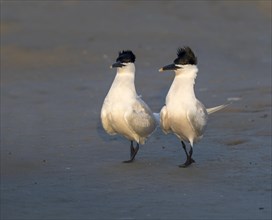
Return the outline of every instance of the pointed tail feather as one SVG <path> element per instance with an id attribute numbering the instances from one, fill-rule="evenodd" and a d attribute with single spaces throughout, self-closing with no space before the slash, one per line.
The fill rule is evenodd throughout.
<path id="1" fill-rule="evenodd" d="M 156 121 L 157 125 L 160 125 L 160 113 L 153 113 L 154 116 Z"/>
<path id="2" fill-rule="evenodd" d="M 230 103 L 226 104 L 225 104 L 210 108 L 208 108 L 206 109 L 208 114 L 211 114 L 223 109 L 229 105 Z"/>

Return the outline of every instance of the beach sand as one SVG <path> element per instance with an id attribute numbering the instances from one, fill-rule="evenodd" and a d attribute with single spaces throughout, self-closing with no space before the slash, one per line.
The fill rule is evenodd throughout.
<path id="1" fill-rule="evenodd" d="M 184 219 L 188 220 L 209 219 L 223 220 L 232 219 L 238 220 L 251 219 L 258 220 L 271 219 L 271 1 L 75 1 L 1 1 L 1 220 L 39 219 L 52 220 L 66 219 Z M 159 128 L 145 145 L 141 146 L 135 161 L 129 165 L 121 162 L 129 158 L 129 142 L 120 136 L 110 136 L 105 133 L 100 122 L 100 111 L 103 102 L 117 71 L 108 67 L 115 61 L 119 50 L 130 49 L 136 54 L 136 90 L 155 112 L 159 112 L 164 103 L 166 95 L 174 76 L 173 72 L 158 73 L 159 68 L 174 61 L 177 47 L 189 45 L 198 57 L 199 71 L 195 87 L 196 95 L 208 108 L 231 101 L 231 105 L 222 111 L 210 116 L 207 130 L 202 140 L 194 146 L 194 157 L 196 163 L 185 169 L 177 167 L 185 161 L 185 154 L 177 138 L 173 135 L 164 135 Z"/>

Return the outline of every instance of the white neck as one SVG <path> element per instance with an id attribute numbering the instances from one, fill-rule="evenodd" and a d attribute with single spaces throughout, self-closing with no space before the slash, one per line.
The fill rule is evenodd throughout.
<path id="1" fill-rule="evenodd" d="M 171 99 L 171 103 L 174 99 L 178 102 L 190 102 L 193 98 L 193 100 L 196 99 L 194 91 L 194 85 L 198 70 L 197 66 L 193 65 L 183 65 L 183 67 L 179 69 L 175 70 L 175 74 L 176 74 L 172 84 L 167 95 L 166 101 L 166 105 Z"/>
<path id="2" fill-rule="evenodd" d="M 135 65 L 132 63 L 127 63 L 126 66 L 119 68 L 117 68 L 117 73 L 111 87 L 109 91 L 108 96 L 112 96 L 119 97 L 120 99 L 130 96 L 128 97 L 133 97 L 137 96 L 137 95 L 134 82 L 135 74 Z"/>

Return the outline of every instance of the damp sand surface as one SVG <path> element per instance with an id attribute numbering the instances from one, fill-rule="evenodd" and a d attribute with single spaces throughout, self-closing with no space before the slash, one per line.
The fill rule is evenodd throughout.
<path id="1" fill-rule="evenodd" d="M 251 219 L 258 220 L 271 219 L 271 5 L 270 1 L 135 1 L 1 1 L 1 219 L 9 220 L 32 219 L 83 219 L 213 219 L 220 220 L 235 219 L 240 220 Z M 130 49 L 136 54 L 136 90 L 155 112 L 160 111 L 174 76 L 171 72 L 158 73 L 158 69 L 164 65 L 169 64 L 175 59 L 177 46 L 189 45 L 197 54 L 199 71 L 195 87 L 196 95 L 208 108 L 230 101 L 231 105 L 226 109 L 211 116 L 204 138 L 194 146 L 194 158 L 196 163 L 185 169 L 177 167 L 185 161 L 185 154 L 175 135 L 164 135 L 159 128 L 140 150 L 135 161 L 129 165 L 121 163 L 129 157 L 129 142 L 120 136 L 108 136 L 103 130 L 100 121 L 100 108 L 115 75 L 115 70 L 108 68 L 116 59 L 119 50 Z"/>

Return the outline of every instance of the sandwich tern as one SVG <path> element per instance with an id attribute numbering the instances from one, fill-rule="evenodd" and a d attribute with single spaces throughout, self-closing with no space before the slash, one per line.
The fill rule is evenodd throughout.
<path id="1" fill-rule="evenodd" d="M 184 164 L 180 165 L 180 167 L 186 167 L 195 162 L 192 157 L 193 151 L 193 144 L 201 139 L 207 125 L 208 115 L 224 108 L 228 105 L 222 105 L 206 109 L 204 105 L 195 97 L 194 86 L 198 71 L 197 64 L 197 59 L 193 51 L 188 47 L 184 47 L 177 50 L 177 57 L 172 64 L 162 67 L 159 71 L 173 70 L 175 73 L 175 77 L 169 90 L 167 95 L 165 104 L 162 108 L 160 113 L 161 127 L 164 133 L 168 133 L 173 132 L 179 139 L 185 152 L 187 158 Z M 190 143 L 190 148 L 189 152 L 187 151 L 185 142 Z"/>
<path id="2" fill-rule="evenodd" d="M 128 163 L 133 161 L 139 149 L 139 144 L 144 144 L 147 139 L 153 132 L 156 128 L 158 124 L 156 117 L 146 103 L 137 95 L 134 82 L 135 74 L 135 65 L 134 63 L 136 58 L 132 51 L 126 50 L 118 53 L 119 55 L 114 64 L 112 64 L 111 68 L 117 68 L 117 73 L 109 91 L 104 101 L 101 111 L 101 119 L 103 127 L 108 134 L 113 135 L 119 134 L 130 140 L 130 159 L 123 162 Z M 136 147 L 133 146 L 135 141 L 136 143 Z"/>

